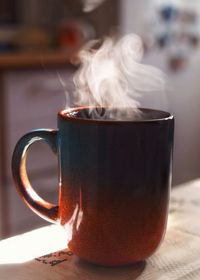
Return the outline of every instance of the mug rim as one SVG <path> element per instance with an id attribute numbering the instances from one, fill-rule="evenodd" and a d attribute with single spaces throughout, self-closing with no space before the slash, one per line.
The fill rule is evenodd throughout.
<path id="1" fill-rule="evenodd" d="M 76 106 L 78 107 L 73 107 L 65 109 L 60 110 L 58 113 L 58 117 L 60 117 L 65 120 L 76 122 L 93 123 L 101 123 L 106 124 L 121 123 L 119 124 L 126 123 L 145 123 L 154 122 L 152 123 L 166 121 L 175 119 L 174 118 L 174 116 L 170 113 L 166 111 L 162 110 L 155 109 L 149 108 L 142 108 L 144 107 L 138 108 L 138 109 L 144 112 L 150 112 L 159 113 L 165 115 L 164 117 L 141 119 L 124 120 L 104 119 L 91 119 L 80 117 L 76 117 L 76 113 L 81 110 L 88 109 L 96 108 L 99 106 Z"/>

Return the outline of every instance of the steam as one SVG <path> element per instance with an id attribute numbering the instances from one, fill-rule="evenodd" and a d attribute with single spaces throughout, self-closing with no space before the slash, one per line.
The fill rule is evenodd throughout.
<path id="1" fill-rule="evenodd" d="M 98 6 L 102 4 L 105 0 L 82 0 L 84 6 L 83 7 L 83 11 L 86 12 L 90 12 L 97 8 Z"/>
<path id="2" fill-rule="evenodd" d="M 79 52 L 79 57 L 81 62 L 81 66 L 74 76 L 75 91 L 74 93 L 76 106 L 91 106 L 99 108 L 105 107 L 108 108 L 121 108 L 123 112 L 122 116 L 120 116 L 120 110 L 115 111 L 114 116 L 109 116 L 109 118 L 137 118 L 140 113 L 138 108 L 140 104 L 138 100 L 140 96 L 149 92 L 162 92 L 165 88 L 165 83 L 164 74 L 158 69 L 152 66 L 140 63 L 143 56 L 143 45 L 140 37 L 134 34 L 130 34 L 120 38 L 105 38 L 100 47 L 97 47 L 98 41 L 89 42 L 87 46 Z M 103 111 L 97 110 L 96 114 L 102 117 L 108 117 L 106 114 L 109 110 Z M 112 110 L 109 111 L 112 115 Z"/>

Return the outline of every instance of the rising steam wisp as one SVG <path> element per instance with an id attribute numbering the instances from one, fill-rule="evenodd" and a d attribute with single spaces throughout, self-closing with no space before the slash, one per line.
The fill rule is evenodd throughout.
<path id="1" fill-rule="evenodd" d="M 130 34 L 120 38 L 106 38 L 99 48 L 95 48 L 96 41 L 90 42 L 85 48 L 80 51 L 79 56 L 81 64 L 80 68 L 75 74 L 74 78 L 75 90 L 74 94 L 75 100 L 75 106 L 90 106 L 100 108 L 108 108 L 108 110 L 101 111 L 99 108 L 95 113 L 99 117 L 123 119 L 133 119 L 140 114 L 138 98 L 141 94 L 145 94 L 149 92 L 154 92 L 163 91 L 165 86 L 165 81 L 163 73 L 153 66 L 142 64 L 141 61 L 143 54 L 143 46 L 140 37 L 134 34 Z M 123 112 L 122 116 L 119 110 L 115 110 L 115 116 L 108 115 L 110 108 L 121 108 Z M 113 110 L 110 110 L 110 114 L 112 114 Z"/>

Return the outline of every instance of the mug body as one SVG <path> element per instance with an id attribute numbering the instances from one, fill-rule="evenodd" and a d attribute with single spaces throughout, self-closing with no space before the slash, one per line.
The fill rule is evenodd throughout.
<path id="1" fill-rule="evenodd" d="M 150 256 L 160 244 L 165 232 L 168 212 L 169 194 L 171 179 L 171 170 L 174 122 L 173 117 L 169 113 L 148 109 L 141 109 L 141 118 L 134 121 L 124 121 L 93 119 L 88 118 L 88 108 L 78 108 L 70 111 L 61 111 L 58 115 L 58 134 L 59 182 L 60 191 L 59 196 L 59 217 L 61 225 L 65 227 L 69 241 L 68 247 L 79 257 L 91 262 L 103 265 L 124 265 L 143 260 Z"/>

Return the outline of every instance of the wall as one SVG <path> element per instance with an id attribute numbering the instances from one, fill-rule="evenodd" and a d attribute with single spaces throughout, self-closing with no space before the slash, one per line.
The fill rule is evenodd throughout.
<path id="1" fill-rule="evenodd" d="M 113 25 L 115 26 L 118 22 L 118 0 L 108 0 L 106 1 L 96 9 L 92 12 L 88 13 L 83 13 L 83 7 L 82 0 L 61 0 L 57 1 L 51 0 L 18 0 L 17 4 L 17 11 L 19 20 L 22 25 L 33 26 L 41 26 L 49 28 L 51 32 L 57 27 L 58 23 L 60 23 L 64 20 L 72 19 L 79 20 L 92 25 L 94 28 L 97 36 L 101 36 L 109 33 Z M 110 16 L 105 16 L 108 12 Z"/>
<path id="2" fill-rule="evenodd" d="M 200 176 L 200 124 L 199 120 L 200 114 L 200 80 L 199 76 L 200 68 L 200 54 L 199 50 L 196 51 L 191 55 L 189 63 L 185 69 L 176 73 L 171 72 L 167 69 L 165 59 L 166 59 L 165 55 L 157 49 L 148 54 L 144 59 L 145 62 L 157 66 L 166 72 L 168 76 L 168 83 L 169 89 L 166 93 L 166 99 L 162 97 L 156 96 L 152 99 L 150 106 L 168 110 L 174 115 L 176 124 L 175 129 L 175 144 L 174 151 L 173 174 L 173 184 L 176 185 L 191 180 Z M 123 33 L 132 32 L 142 35 L 145 29 L 144 22 L 149 12 L 153 1 L 143 0 L 139 1 L 133 0 L 125 0 L 121 2 L 121 28 Z"/>

